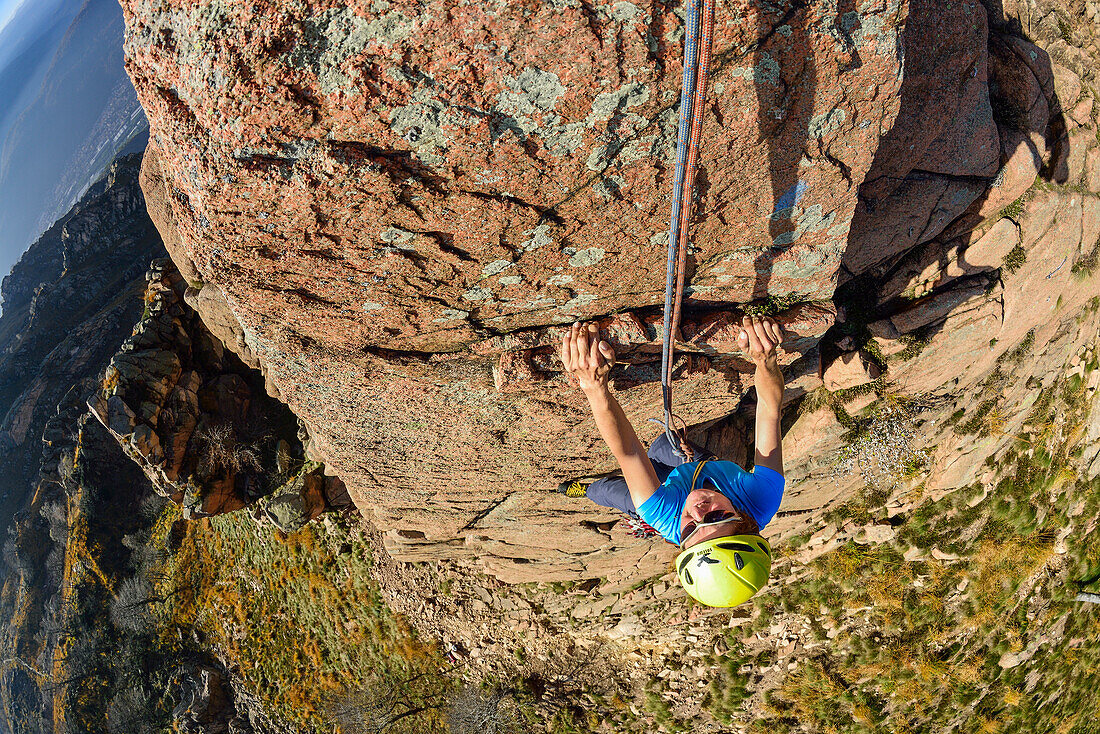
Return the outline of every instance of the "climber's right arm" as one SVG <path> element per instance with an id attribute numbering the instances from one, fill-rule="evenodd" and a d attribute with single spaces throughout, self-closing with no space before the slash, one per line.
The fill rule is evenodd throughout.
<path id="1" fill-rule="evenodd" d="M 631 423 L 608 387 L 608 374 L 615 360 L 614 352 L 609 343 L 600 339 L 598 328 L 595 324 L 575 324 L 564 334 L 561 356 L 566 371 L 574 375 L 587 398 L 600 433 L 619 464 L 635 507 L 639 507 L 661 486 L 656 473 Z"/>
<path id="2" fill-rule="evenodd" d="M 657 475 L 644 447 L 637 437 L 633 427 L 617 400 L 606 387 L 601 391 L 585 391 L 597 425 L 604 440 L 608 445 L 620 466 L 635 508 L 641 507 L 657 490 L 660 485 Z"/>

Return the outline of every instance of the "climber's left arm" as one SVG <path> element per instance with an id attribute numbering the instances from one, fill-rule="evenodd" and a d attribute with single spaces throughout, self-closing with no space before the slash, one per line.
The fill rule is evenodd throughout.
<path id="1" fill-rule="evenodd" d="M 755 466 L 764 466 L 783 475 L 781 410 L 784 387 L 784 379 L 778 364 L 776 350 L 782 339 L 781 326 L 771 318 L 747 317 L 743 319 L 743 329 L 739 338 L 742 348 L 746 350 L 756 366 L 754 382 L 757 394 L 756 419 L 756 441 Z"/>

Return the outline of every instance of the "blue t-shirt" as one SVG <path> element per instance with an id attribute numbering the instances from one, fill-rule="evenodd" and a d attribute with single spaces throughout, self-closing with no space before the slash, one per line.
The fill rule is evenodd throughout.
<path id="1" fill-rule="evenodd" d="M 756 466 L 751 474 L 734 462 L 711 460 L 704 465 L 696 482 L 696 489 L 709 485 L 703 480 L 709 480 L 737 508 L 751 514 L 761 530 L 769 523 L 779 508 L 785 484 L 784 476 L 767 467 Z M 637 509 L 642 519 L 672 543 L 679 545 L 681 521 L 684 503 L 691 490 L 692 478 L 699 461 L 676 466 L 656 492 Z"/>

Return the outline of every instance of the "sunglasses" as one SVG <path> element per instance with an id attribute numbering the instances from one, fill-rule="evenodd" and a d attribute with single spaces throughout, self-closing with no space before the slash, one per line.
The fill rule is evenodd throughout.
<path id="1" fill-rule="evenodd" d="M 698 523 L 691 521 L 683 528 L 680 546 L 681 550 L 683 550 L 692 536 L 701 528 L 721 524 L 732 521 L 740 521 L 741 517 L 737 513 L 726 510 L 714 510 L 705 514 L 702 522 Z"/>

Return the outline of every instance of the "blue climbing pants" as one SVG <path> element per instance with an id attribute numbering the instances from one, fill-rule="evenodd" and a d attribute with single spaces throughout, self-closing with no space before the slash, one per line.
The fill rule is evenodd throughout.
<path id="1" fill-rule="evenodd" d="M 588 487 L 587 498 L 600 505 L 619 510 L 636 519 L 640 519 L 632 500 L 625 479 L 621 476 L 616 475 L 596 480 Z M 661 433 L 650 445 L 647 454 L 656 472 L 658 480 L 663 483 L 674 468 L 687 461 L 675 453 L 665 434 Z M 710 453 L 692 443 L 695 452 L 696 460 L 713 458 Z"/>

